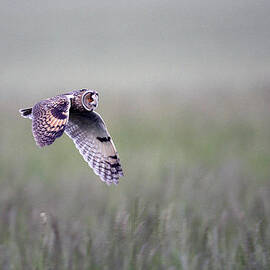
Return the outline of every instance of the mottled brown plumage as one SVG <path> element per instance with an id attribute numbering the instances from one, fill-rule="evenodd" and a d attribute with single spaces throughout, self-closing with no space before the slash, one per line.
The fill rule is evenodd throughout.
<path id="1" fill-rule="evenodd" d="M 22 116 L 28 118 L 32 119 L 32 130 L 34 138 L 38 146 L 43 147 L 52 143 L 65 132 L 73 141 L 81 154 L 89 165 L 100 178 L 108 184 L 115 183 L 116 185 L 123 174 L 117 151 L 104 123 L 100 115 L 93 111 L 98 105 L 98 93 L 93 90 L 81 89 L 83 90 L 74 91 L 40 101 L 31 108 L 20 110 Z"/>

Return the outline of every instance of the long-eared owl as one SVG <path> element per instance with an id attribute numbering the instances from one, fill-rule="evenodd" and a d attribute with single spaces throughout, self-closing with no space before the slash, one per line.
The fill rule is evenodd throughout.
<path id="1" fill-rule="evenodd" d="M 38 146 L 43 147 L 52 143 L 65 132 L 73 141 L 76 147 L 85 160 L 94 171 L 102 180 L 108 184 L 112 183 L 117 184 L 121 176 L 123 176 L 123 172 L 120 164 L 120 160 L 112 139 L 109 134 L 104 122 L 99 114 L 93 111 L 98 107 L 99 95 L 95 90 L 82 89 L 43 100 L 39 102 L 30 108 L 20 110 L 21 115 L 32 120 L 32 132 L 35 140 Z"/>

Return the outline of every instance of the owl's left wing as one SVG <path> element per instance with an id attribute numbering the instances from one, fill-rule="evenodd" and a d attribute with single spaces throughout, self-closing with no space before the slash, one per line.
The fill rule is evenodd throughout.
<path id="1" fill-rule="evenodd" d="M 114 144 L 100 115 L 95 112 L 91 111 L 85 111 L 83 112 L 71 112 L 70 114 L 69 121 L 66 127 L 65 132 L 74 142 L 76 147 L 85 160 L 94 171 L 100 178 L 108 184 L 115 183 L 113 184 L 118 184 L 120 177 L 124 175 L 121 167 L 119 158 Z"/>

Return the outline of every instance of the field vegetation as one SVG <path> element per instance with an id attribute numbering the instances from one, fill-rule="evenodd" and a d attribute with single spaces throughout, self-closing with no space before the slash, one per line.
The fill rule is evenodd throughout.
<path id="1" fill-rule="evenodd" d="M 180 269 L 220 270 L 225 269 L 270 269 L 270 124 L 269 93 L 265 90 L 236 92 L 205 92 L 192 96 L 168 91 L 144 94 L 102 94 L 99 110 L 105 120 L 119 152 L 125 175 L 118 186 L 108 186 L 100 181 L 84 161 L 70 139 L 65 135 L 51 146 L 43 149 L 37 148 L 32 138 L 30 121 L 20 118 L 17 108 L 32 105 L 26 97 L 14 102 L 1 102 L 0 173 L 0 269 L 23 269 L 27 270 L 64 269 L 76 270 L 163 269 L 173 270 Z"/>

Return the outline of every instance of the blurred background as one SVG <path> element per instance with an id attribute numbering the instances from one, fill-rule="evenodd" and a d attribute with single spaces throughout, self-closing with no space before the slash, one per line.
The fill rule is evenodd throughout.
<path id="1" fill-rule="evenodd" d="M 140 1 L 4 1 L 0 10 L 0 92 L 1 131 L 0 144 L 0 269 L 266 269 L 270 268 L 270 168 L 270 108 L 270 53 L 269 18 L 270 2 L 265 0 L 191 1 Z M 83 160 L 70 139 L 65 135 L 51 146 L 40 150 L 35 144 L 31 132 L 31 122 L 19 116 L 18 109 L 33 105 L 41 99 L 81 88 L 97 89 L 100 95 L 99 112 L 104 119 L 118 149 L 125 175 L 119 185 L 109 187 L 102 183 Z"/>

